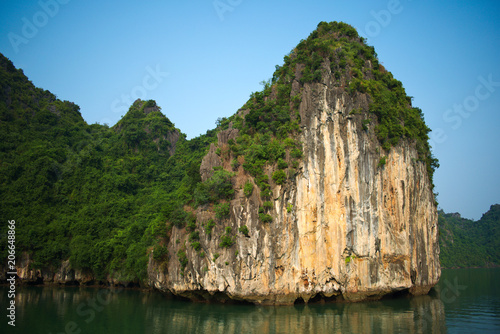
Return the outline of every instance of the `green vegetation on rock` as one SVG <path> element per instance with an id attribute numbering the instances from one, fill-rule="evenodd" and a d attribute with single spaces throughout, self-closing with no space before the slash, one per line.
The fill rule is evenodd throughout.
<path id="1" fill-rule="evenodd" d="M 30 252 L 34 268 L 52 267 L 57 268 L 62 260 L 69 259 L 74 268 L 90 270 L 99 280 L 110 274 L 119 279 L 141 282 L 147 278 L 148 249 L 152 247 L 158 251 L 154 256 L 161 259 L 166 253 L 159 243 L 167 241 L 172 226 L 185 226 L 191 218 L 182 208 L 183 203 L 192 198 L 195 187 L 200 183 L 199 166 L 210 142 L 216 141 L 215 130 L 189 141 L 161 112 L 154 101 L 136 101 L 125 116 L 113 127 L 97 124 L 88 125 L 81 117 L 78 106 L 70 102 L 57 100 L 53 94 L 35 87 L 7 58 L 0 56 L 0 202 L 0 218 L 4 221 L 16 219 L 16 252 Z M 6 257 L 5 223 L 1 228 L 0 246 L 1 256 Z M 226 196 L 225 189 L 214 188 L 214 196 Z"/>
<path id="2" fill-rule="evenodd" d="M 87 124 L 82 118 L 78 106 L 70 102 L 58 100 L 52 93 L 35 87 L 6 57 L 0 56 L 0 220 L 16 220 L 16 250 L 30 253 L 34 268 L 57 268 L 63 260 L 69 259 L 73 267 L 90 271 L 100 280 L 108 276 L 143 283 L 147 278 L 148 253 L 154 249 L 154 260 L 167 261 L 169 255 L 167 247 L 173 229 L 184 229 L 192 249 L 200 251 L 202 247 L 200 231 L 211 237 L 216 225 L 215 221 L 197 222 L 195 212 L 200 207 L 212 212 L 220 225 L 227 222 L 231 212 L 231 201 L 235 196 L 234 181 L 237 170 L 250 178 L 243 186 L 243 194 L 249 198 L 255 191 L 264 205 L 258 210 L 261 223 L 271 223 L 273 210 L 271 184 L 286 185 L 295 181 L 304 152 L 300 139 L 301 123 L 299 108 L 304 87 L 322 82 L 327 74 L 333 74 L 335 85 L 353 94 L 368 94 L 370 103 L 368 109 L 352 111 L 363 114 L 363 130 L 374 131 L 385 151 L 407 139 L 416 146 L 420 160 L 426 163 L 431 178 L 438 161 L 431 156 L 427 129 L 421 110 L 413 107 L 401 84 L 379 63 L 373 47 L 367 46 L 350 25 L 336 22 L 329 23 L 321 22 L 316 30 L 285 57 L 283 65 L 277 66 L 272 78 L 264 82 L 262 91 L 253 93 L 243 107 L 232 117 L 218 119 L 216 128 L 189 141 L 161 111 L 154 101 L 136 101 L 116 125 Z M 239 132 L 225 147 L 217 147 L 217 154 L 231 165 L 231 172 L 219 167 L 202 183 L 200 165 L 211 144 L 217 144 L 217 134 L 231 127 Z M 7 257 L 6 224 L 0 227 L 0 256 Z M 236 238 L 227 230 L 220 236 L 220 247 L 232 247 Z M 183 270 L 187 266 L 189 253 L 184 247 L 176 254 Z M 290 213 L 294 207 L 290 204 L 286 209 Z M 248 234 L 242 225 L 241 233 Z"/>

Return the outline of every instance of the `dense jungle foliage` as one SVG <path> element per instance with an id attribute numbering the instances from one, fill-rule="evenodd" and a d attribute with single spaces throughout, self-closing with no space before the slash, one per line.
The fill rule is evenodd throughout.
<path id="1" fill-rule="evenodd" d="M 216 128 L 189 141 L 164 115 L 154 101 L 136 101 L 125 116 L 113 127 L 97 124 L 88 125 L 83 119 L 77 105 L 67 101 L 60 101 L 50 92 L 37 88 L 4 56 L 0 54 L 0 221 L 16 220 L 16 242 L 18 254 L 22 251 L 29 251 L 34 261 L 33 267 L 58 267 L 61 260 L 69 259 L 74 267 L 93 272 L 99 280 L 108 276 L 138 282 L 145 280 L 149 249 L 153 248 L 155 259 L 177 258 L 184 268 L 188 260 L 184 249 L 177 254 L 168 254 L 165 245 L 172 228 L 185 228 L 189 235 L 190 246 L 203 255 L 199 241 L 200 230 L 210 234 L 214 226 L 228 219 L 231 201 L 235 192 L 232 180 L 234 171 L 241 167 L 253 178 L 243 188 L 244 196 L 250 196 L 257 191 L 262 201 L 259 216 L 262 223 L 272 222 L 271 184 L 284 184 L 295 177 L 302 154 L 302 144 L 299 140 L 301 90 L 292 93 L 292 84 L 296 79 L 301 86 L 321 82 L 326 75 L 334 74 L 336 85 L 353 94 L 369 94 L 371 103 L 368 110 L 352 110 L 369 115 L 362 124 L 375 124 L 374 131 L 384 150 L 389 150 L 403 140 L 415 142 L 420 160 L 427 164 L 430 180 L 438 162 L 431 154 L 428 139 L 429 128 L 425 125 L 421 110 L 413 107 L 401 84 L 378 62 L 376 52 L 348 24 L 321 22 L 316 30 L 285 57 L 283 66 L 277 66 L 273 78 L 263 84 L 263 91 L 252 93 L 247 103 L 234 116 L 218 119 Z M 217 147 L 217 155 L 231 159 L 232 171 L 216 168 L 208 180 L 201 182 L 200 164 L 211 143 L 217 144 L 217 133 L 230 127 L 240 130 L 238 136 L 230 141 L 228 147 Z M 198 223 L 192 212 L 199 205 L 214 210 L 216 219 Z M 226 228 L 224 235 L 218 236 L 221 248 L 232 247 L 237 232 L 248 235 L 248 230 L 232 231 Z M 0 226 L 0 256 L 6 258 L 6 223 Z"/>
<path id="2" fill-rule="evenodd" d="M 500 266 L 500 205 L 496 204 L 491 206 L 489 211 L 484 214 L 478 221 L 463 218 L 457 213 L 449 213 L 439 212 L 440 256 L 441 265 L 446 268 L 465 267 Z"/>
<path id="3" fill-rule="evenodd" d="M 214 130 L 189 142 L 160 111 L 154 101 L 136 101 L 127 114 L 112 128 L 100 124 L 87 125 L 81 117 L 78 106 L 66 101 L 59 101 L 52 93 L 34 87 L 21 70 L 16 70 L 10 60 L 0 56 L 0 219 L 4 222 L 15 219 L 17 254 L 28 250 L 32 255 L 35 267 L 59 266 L 61 260 L 69 258 L 74 267 L 93 271 L 100 280 L 111 272 L 115 277 L 131 280 L 143 280 L 146 276 L 147 248 L 155 245 L 156 235 L 166 235 L 165 226 L 166 217 L 190 198 L 196 184 L 200 181 L 199 165 L 208 143 L 216 139 Z M 6 259 L 6 224 L 1 224 L 1 257 Z M 174 156 L 170 156 L 171 143 L 165 138 L 178 133 Z"/>

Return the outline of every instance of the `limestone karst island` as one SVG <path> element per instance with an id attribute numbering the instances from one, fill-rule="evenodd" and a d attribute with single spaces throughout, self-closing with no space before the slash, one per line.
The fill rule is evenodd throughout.
<path id="1" fill-rule="evenodd" d="M 395 294 L 427 294 L 440 278 L 437 205 L 433 191 L 433 173 L 438 164 L 429 149 L 427 128 L 421 110 L 415 107 L 399 81 L 381 65 L 373 48 L 348 24 L 323 22 L 290 52 L 268 81 L 231 117 L 218 119 L 216 128 L 190 140 L 166 117 L 156 102 L 137 100 L 115 126 L 85 123 L 76 104 L 57 99 L 52 93 L 34 86 L 6 57 L 0 56 L 0 178 L 1 216 L 6 221 L 16 216 L 17 272 L 21 282 L 36 284 L 139 286 L 198 301 L 243 302 L 280 305 L 316 301 L 360 301 Z M 2 254 L 7 254 L 6 242 L 1 242 Z"/>

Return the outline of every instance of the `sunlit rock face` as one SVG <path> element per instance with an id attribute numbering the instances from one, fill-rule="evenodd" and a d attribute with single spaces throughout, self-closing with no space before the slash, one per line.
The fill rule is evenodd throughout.
<path id="1" fill-rule="evenodd" d="M 215 219 L 212 206 L 198 208 L 195 212 L 200 229 L 200 242 L 203 252 L 195 251 L 189 245 L 188 232 L 173 227 L 168 246 L 170 257 L 167 263 L 158 264 L 151 258 L 148 269 L 150 285 L 158 289 L 193 299 L 226 301 L 231 300 L 247 301 L 259 304 L 291 304 L 298 300 L 306 302 L 319 299 L 356 301 L 379 298 L 387 294 L 406 292 L 413 294 L 426 294 L 437 282 L 440 276 L 437 211 L 425 163 L 419 160 L 413 143 L 402 140 L 388 152 L 383 150 L 373 131 L 373 124 L 362 123 L 367 114 L 351 112 L 368 108 L 369 96 L 361 93 L 348 94 L 344 88 L 335 87 L 333 75 L 324 76 L 322 82 L 303 85 L 300 108 L 303 154 L 298 175 L 283 185 L 272 184 L 273 198 L 272 223 L 264 223 L 259 220 L 258 209 L 262 202 L 257 189 L 248 199 L 241 188 L 251 177 L 239 166 L 233 181 L 236 194 L 232 201 L 230 218 L 216 224 L 210 237 L 202 227 L 210 219 Z M 231 156 L 218 155 L 212 146 L 202 163 L 202 176 L 207 176 L 215 165 L 231 171 Z M 236 243 L 227 249 L 219 247 L 220 237 L 229 225 Z M 218 146 L 223 152 L 228 140 L 238 135 L 233 128 L 218 135 Z M 185 252 L 188 262 L 183 271 L 177 257 L 178 251 Z M 248 237 L 237 231 L 244 224 L 249 230 Z M 293 82 L 292 95 L 296 94 L 300 84 Z"/>

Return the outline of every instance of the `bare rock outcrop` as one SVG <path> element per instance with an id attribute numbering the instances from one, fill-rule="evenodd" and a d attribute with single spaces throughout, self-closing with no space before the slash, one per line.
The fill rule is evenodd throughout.
<path id="1" fill-rule="evenodd" d="M 200 167 L 200 172 L 202 181 L 205 181 L 213 175 L 213 167 L 217 167 L 222 166 L 222 162 L 219 156 L 217 155 L 216 151 L 216 147 L 213 143 L 211 144 L 210 145 L 209 150 L 207 154 L 202 160 Z"/>
<path id="2" fill-rule="evenodd" d="M 297 177 L 283 185 L 271 184 L 273 194 L 272 223 L 261 223 L 257 213 L 261 200 L 257 193 L 247 198 L 240 189 L 230 204 L 231 210 L 230 217 L 226 223 L 216 225 L 211 235 L 199 233 L 203 255 L 189 247 L 188 236 L 183 230 L 173 229 L 168 248 L 172 258 L 163 268 L 151 258 L 149 265 L 149 282 L 155 288 L 193 299 L 210 300 L 242 300 L 259 304 L 293 304 L 296 300 L 339 299 L 353 301 L 379 298 L 384 295 L 399 292 L 424 295 L 440 278 L 437 211 L 425 163 L 418 160 L 417 150 L 410 141 L 402 141 L 385 154 L 373 131 L 367 130 L 362 115 L 350 112 L 368 106 L 369 96 L 358 93 L 354 96 L 339 88 L 329 84 L 330 76 L 321 83 L 304 84 L 300 109 L 303 149 L 304 153 Z M 202 180 L 207 180 L 214 166 L 222 166 L 223 162 L 216 152 L 216 145 L 212 144 L 201 165 Z M 235 243 L 231 248 L 221 248 L 219 236 L 224 235 L 226 227 L 231 227 Z M 196 210 L 197 221 L 203 224 L 214 217 L 211 208 L 203 207 Z M 235 190 L 249 178 L 240 167 L 237 172 Z M 174 257 L 184 251 L 189 261 L 184 269 Z M 226 144 L 232 133 L 220 133 L 218 147 Z M 237 232 L 244 224 L 249 230 L 248 236 Z"/>

